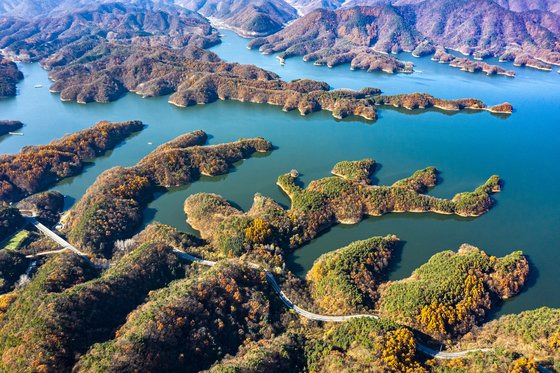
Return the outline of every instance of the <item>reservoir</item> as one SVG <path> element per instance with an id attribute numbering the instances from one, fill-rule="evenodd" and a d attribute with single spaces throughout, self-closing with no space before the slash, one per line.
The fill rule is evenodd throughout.
<path id="1" fill-rule="evenodd" d="M 381 108 L 376 123 L 354 118 L 336 120 L 326 111 L 303 117 L 296 112 L 284 113 L 280 107 L 236 102 L 220 102 L 181 109 L 167 103 L 168 97 L 143 99 L 130 93 L 114 103 L 84 105 L 60 101 L 58 95 L 50 93 L 47 73 L 37 64 L 20 64 L 25 78 L 18 86 L 18 97 L 0 101 L 0 119 L 20 120 L 26 124 L 20 131 L 25 135 L 0 137 L 0 153 L 16 153 L 23 146 L 41 144 L 88 127 L 101 120 L 120 121 L 137 119 L 147 124 L 146 128 L 88 166 L 83 174 L 61 181 L 54 189 L 66 195 L 68 208 L 77 200 L 102 172 L 114 166 L 131 166 L 163 143 L 192 130 L 201 129 L 211 135 L 209 143 L 214 144 L 246 137 L 262 136 L 278 147 L 275 151 L 237 163 L 231 173 L 220 177 L 205 177 L 189 186 L 173 189 L 157 197 L 148 207 L 146 222 L 159 221 L 196 234 L 185 222 L 182 203 L 192 193 L 207 192 L 220 194 L 245 210 L 250 208 L 254 193 L 262 193 L 289 207 L 289 201 L 275 184 L 279 175 L 297 168 L 303 183 L 329 175 L 332 166 L 339 161 L 373 157 L 380 165 L 373 182 L 384 185 L 411 175 L 417 169 L 433 165 L 441 171 L 441 184 L 429 192 L 435 196 L 451 198 L 455 193 L 472 190 L 496 173 L 504 180 L 503 192 L 495 195 L 496 206 L 480 218 L 463 218 L 430 214 L 393 214 L 367 219 L 356 225 L 335 227 L 288 257 L 289 269 L 302 276 L 321 254 L 344 246 L 353 241 L 379 235 L 396 234 L 405 244 L 395 257 L 390 279 L 404 278 L 438 251 L 455 250 L 463 243 L 476 245 L 491 255 L 501 256 L 515 250 L 523 250 L 530 260 L 532 274 L 524 292 L 505 303 L 496 314 L 512 313 L 543 306 L 560 307 L 558 276 L 560 259 L 560 74 L 504 65 L 518 74 L 515 78 L 468 73 L 430 61 L 429 57 L 417 58 L 405 53 L 400 58 L 415 63 L 415 73 L 393 75 L 350 70 L 348 65 L 333 68 L 317 67 L 298 58 L 288 59 L 283 67 L 276 58 L 246 49 L 247 40 L 224 30 L 223 43 L 211 49 L 227 61 L 254 64 L 277 73 L 285 80 L 308 78 L 326 81 L 334 88 L 379 87 L 386 94 L 425 92 L 444 99 L 471 97 L 483 99 L 489 106 L 508 101 L 516 108 L 511 116 L 493 115 L 487 112 L 444 113 L 437 111 L 412 111 Z"/>

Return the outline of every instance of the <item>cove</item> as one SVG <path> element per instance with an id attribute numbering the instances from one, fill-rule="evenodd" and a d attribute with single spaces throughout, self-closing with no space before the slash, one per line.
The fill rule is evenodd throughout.
<path id="1" fill-rule="evenodd" d="M 156 220 L 196 234 L 185 222 L 182 203 L 191 194 L 201 192 L 218 193 L 246 210 L 250 207 L 255 191 L 288 205 L 289 201 L 275 184 L 278 176 L 294 168 L 300 172 L 304 183 L 326 176 L 337 161 L 372 157 L 382 165 L 374 177 L 379 184 L 389 184 L 409 175 L 417 169 L 432 165 L 441 171 L 442 183 L 430 192 L 436 196 L 451 197 L 457 192 L 473 189 L 495 172 L 505 180 L 503 191 L 495 196 L 497 204 L 487 215 L 474 219 L 431 215 L 394 214 L 368 219 L 356 225 L 335 227 L 289 257 L 289 265 L 298 275 L 304 275 L 318 256 L 356 240 L 376 235 L 395 234 L 405 242 L 390 275 L 391 279 L 404 278 L 436 252 L 448 249 L 456 250 L 464 241 L 477 246 L 498 257 L 521 248 L 529 257 L 532 267 L 531 281 L 523 293 L 504 304 L 499 313 L 511 313 L 543 306 L 560 307 L 560 294 L 557 290 L 557 269 L 560 265 L 560 196 L 557 192 L 560 188 L 560 133 L 557 128 L 560 116 L 560 74 L 515 67 L 516 78 L 487 77 L 482 74 L 470 74 L 430 61 L 428 57 L 418 59 L 406 54 L 398 57 L 415 63 L 417 73 L 392 75 L 349 70 L 348 65 L 334 68 L 317 67 L 298 58 L 288 59 L 284 67 L 272 56 L 265 56 L 245 48 L 247 40 L 223 30 L 223 43 L 211 49 L 227 61 L 253 63 L 276 72 L 284 79 L 309 78 L 327 81 L 334 88 L 378 87 L 389 94 L 423 91 L 442 98 L 477 97 L 490 104 L 508 101 L 515 106 L 515 113 L 507 118 L 485 112 L 448 114 L 431 111 L 425 112 L 381 109 L 379 121 L 369 123 L 353 118 L 337 121 L 326 111 L 302 117 L 296 112 L 284 113 L 278 107 L 234 102 L 223 102 L 180 109 L 168 104 L 167 97 L 144 99 L 130 93 L 114 103 L 81 105 L 61 102 L 58 96 L 48 92 L 49 83 L 46 72 L 37 65 L 19 65 L 26 77 L 18 86 L 19 96 L 0 101 L 0 119 L 19 119 L 27 125 L 22 129 L 24 136 L 7 136 L 0 138 L 0 153 L 14 153 L 24 145 L 40 144 L 92 125 L 99 120 L 143 120 L 148 127 L 90 165 L 82 175 L 62 181 L 54 189 L 68 196 L 67 207 L 80 197 L 101 172 L 116 165 L 131 166 L 161 144 L 189 131 L 203 129 L 212 136 L 210 143 L 232 141 L 242 137 L 263 136 L 279 148 L 272 153 L 240 162 L 230 174 L 215 178 L 205 178 L 187 187 L 173 189 L 155 199 L 148 207 L 146 223 Z M 33 88 L 40 83 L 44 88 Z"/>

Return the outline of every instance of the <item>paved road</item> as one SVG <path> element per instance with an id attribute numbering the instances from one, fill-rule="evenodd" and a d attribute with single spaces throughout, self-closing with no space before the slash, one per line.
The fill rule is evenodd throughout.
<path id="1" fill-rule="evenodd" d="M 27 218 L 32 225 L 34 226 L 44 234 L 65 249 L 68 249 L 83 257 L 87 257 L 87 255 L 76 248 L 41 223 L 37 221 L 34 217 L 29 217 L 31 218 Z"/>
<path id="2" fill-rule="evenodd" d="M 438 359 L 453 359 L 463 357 L 469 353 L 480 352 L 488 352 L 493 350 L 486 348 L 465 350 L 456 352 L 448 352 L 435 350 L 425 345 L 417 343 L 417 349 L 423 353 Z"/>
<path id="3" fill-rule="evenodd" d="M 272 273 L 265 270 L 267 281 L 278 295 L 286 307 L 306 318 L 311 320 L 329 322 L 343 322 L 351 319 L 365 317 L 379 319 L 378 315 L 369 314 L 339 315 L 341 316 L 322 315 L 310 312 L 298 306 L 291 301 L 281 289 Z M 90 261 L 89 257 L 32 217 L 29 220 L 36 228 L 63 247 L 62 249 L 40 253 L 30 257 L 34 257 L 55 254 L 70 250 Z M 423 344 L 417 344 L 418 350 L 425 354 L 438 359 L 451 359 L 461 357 L 473 352 L 482 351 L 482 353 L 491 349 L 476 349 L 457 352 L 444 352 L 435 350 Z M 218 262 L 206 260 L 196 257 L 176 248 L 173 250 L 179 257 L 185 260 L 198 263 L 202 265 L 211 267 L 215 266 Z M 250 267 L 261 270 L 260 266 L 254 263 L 248 263 Z"/>
<path id="4" fill-rule="evenodd" d="M 361 314 L 334 316 L 316 314 L 303 309 L 292 302 L 281 289 L 272 273 L 265 270 L 267 281 L 278 295 L 286 307 L 292 310 L 298 314 L 308 319 L 317 321 L 332 322 L 342 322 L 357 318 L 365 317 L 379 319 L 379 316 L 371 314 Z M 455 352 L 447 352 L 435 350 L 423 344 L 417 344 L 417 347 L 420 352 L 437 359 L 452 359 L 462 357 L 474 352 L 484 352 L 491 351 L 491 349 L 474 349 Z M 206 260 L 193 256 L 178 249 L 174 249 L 178 256 L 189 261 L 212 267 L 216 262 Z M 254 263 L 249 263 L 250 266 L 257 269 L 261 269 L 260 266 Z"/>
<path id="5" fill-rule="evenodd" d="M 27 217 L 26 219 L 35 227 L 45 235 L 62 247 L 62 249 L 58 250 L 49 251 L 43 252 L 33 255 L 26 256 L 29 258 L 34 258 L 42 256 L 55 254 L 60 253 L 66 251 L 71 251 L 85 259 L 95 267 L 99 269 L 106 269 L 110 266 L 106 265 L 99 265 L 92 262 L 88 255 L 81 251 L 75 247 L 51 230 L 38 221 L 33 217 Z"/>

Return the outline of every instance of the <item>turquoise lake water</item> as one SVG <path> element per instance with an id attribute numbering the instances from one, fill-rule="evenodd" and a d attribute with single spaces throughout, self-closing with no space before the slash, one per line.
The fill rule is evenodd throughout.
<path id="1" fill-rule="evenodd" d="M 368 219 L 356 225 L 335 227 L 289 257 L 289 265 L 295 273 L 304 274 L 321 254 L 346 245 L 352 241 L 378 235 L 395 234 L 405 242 L 402 252 L 397 253 L 391 279 L 406 277 L 435 253 L 447 249 L 455 250 L 464 242 L 478 246 L 490 254 L 500 256 L 521 248 L 528 256 L 532 266 L 531 280 L 523 293 L 506 302 L 496 314 L 515 312 L 542 306 L 560 307 L 559 274 L 560 254 L 560 74 L 516 67 L 517 78 L 489 77 L 482 74 L 470 74 L 431 61 L 427 58 L 416 59 L 404 53 L 400 58 L 415 62 L 417 73 L 392 75 L 349 70 L 348 65 L 334 68 L 316 67 L 297 58 L 289 59 L 284 67 L 272 56 L 265 56 L 245 48 L 246 40 L 224 30 L 223 43 L 212 49 L 225 60 L 253 64 L 277 72 L 283 79 L 309 78 L 326 81 L 334 88 L 378 87 L 388 94 L 422 91 L 444 98 L 477 97 L 492 105 L 508 100 L 516 108 L 510 117 L 496 116 L 486 112 L 446 114 L 434 111 L 423 112 L 387 109 L 380 110 L 380 119 L 372 124 L 355 118 L 338 121 L 325 111 L 304 117 L 295 112 L 283 113 L 279 107 L 235 102 L 221 102 L 181 109 L 167 103 L 167 97 L 143 99 L 131 93 L 111 104 L 81 104 L 60 102 L 58 95 L 49 93 L 47 73 L 36 64 L 20 66 L 26 77 L 18 86 L 20 94 L 15 98 L 0 101 L 0 119 L 16 119 L 24 122 L 23 136 L 5 136 L 0 139 L 0 153 L 15 153 L 24 145 L 41 144 L 90 126 L 100 120 L 118 121 L 136 119 L 144 121 L 148 127 L 111 152 L 95 161 L 79 176 L 62 181 L 55 189 L 67 195 L 67 207 L 82 195 L 100 173 L 116 165 L 133 165 L 157 146 L 181 134 L 197 129 L 203 129 L 212 136 L 208 143 L 219 143 L 245 137 L 264 136 L 278 148 L 274 152 L 237 163 L 230 174 L 214 178 L 203 177 L 200 181 L 186 187 L 173 189 L 152 201 L 146 213 L 146 222 L 156 220 L 196 234 L 185 222 L 182 203 L 191 194 L 201 192 L 219 193 L 245 210 L 250 207 L 254 193 L 259 192 L 288 206 L 289 202 L 275 184 L 277 176 L 294 168 L 300 171 L 304 183 L 327 175 L 335 162 L 373 157 L 382 165 L 374 177 L 379 184 L 389 184 L 427 166 L 436 166 L 441 172 L 443 182 L 429 193 L 449 198 L 458 192 L 472 190 L 493 174 L 499 174 L 505 182 L 502 193 L 496 195 L 497 205 L 487 214 L 474 220 L 431 214 L 394 214 Z"/>

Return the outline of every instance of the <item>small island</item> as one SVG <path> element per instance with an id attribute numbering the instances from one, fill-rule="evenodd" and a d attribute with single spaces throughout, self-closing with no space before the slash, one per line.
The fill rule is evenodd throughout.
<path id="1" fill-rule="evenodd" d="M 480 61 L 473 61 L 465 57 L 457 57 L 452 54 L 447 52 L 445 48 L 441 47 L 438 47 L 433 55 L 431 59 L 440 63 L 448 64 L 452 67 L 458 68 L 464 71 L 473 73 L 482 71 L 488 75 L 503 75 L 511 77 L 515 77 L 515 72 L 511 70 L 506 70 L 499 66 Z"/>
<path id="2" fill-rule="evenodd" d="M 22 128 L 23 127 L 23 123 L 19 121 L 7 120 L 0 120 L 0 136 L 3 136 L 10 133 L 18 130 Z"/>

